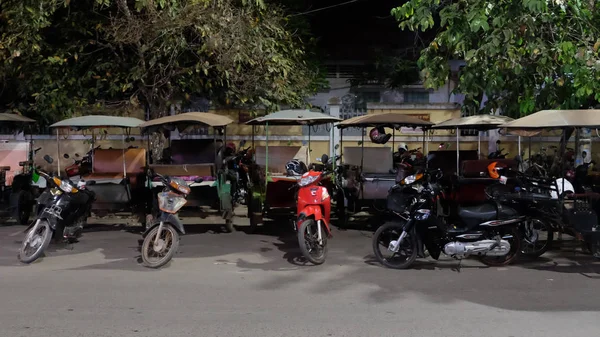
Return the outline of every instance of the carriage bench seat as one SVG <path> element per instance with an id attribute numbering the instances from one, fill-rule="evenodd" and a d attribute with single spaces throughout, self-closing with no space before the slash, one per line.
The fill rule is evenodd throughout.
<path id="1" fill-rule="evenodd" d="M 93 173 L 82 177 L 86 180 L 96 180 L 100 182 L 103 180 L 115 180 L 124 178 L 123 150 L 119 149 L 98 149 L 94 151 L 93 164 Z M 137 148 L 125 149 L 125 171 L 130 181 L 132 189 L 142 187 L 144 183 L 144 179 L 139 178 L 143 176 L 146 165 L 146 150 Z"/>
<path id="2" fill-rule="evenodd" d="M 150 165 L 150 168 L 154 170 L 157 173 L 162 175 L 171 176 L 182 177 L 186 176 L 209 177 L 215 177 L 216 175 L 215 165 L 211 163 L 206 163 L 204 164 L 174 164 L 176 165 L 162 164 Z"/>

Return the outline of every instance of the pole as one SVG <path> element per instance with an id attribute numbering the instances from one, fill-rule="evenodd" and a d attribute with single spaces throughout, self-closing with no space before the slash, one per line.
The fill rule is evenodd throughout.
<path id="1" fill-rule="evenodd" d="M 481 157 L 481 131 L 478 130 L 478 159 L 482 158 Z"/>
<path id="2" fill-rule="evenodd" d="M 362 134 L 361 149 L 361 173 L 362 175 L 364 160 L 364 139 L 365 129 L 363 126 L 362 130 Z"/>
<path id="3" fill-rule="evenodd" d="M 265 188 L 267 187 L 268 181 L 268 175 L 269 171 L 268 164 L 268 134 L 269 136 L 268 127 L 268 122 L 266 122 L 265 128 L 266 138 L 266 142 L 265 161 Z"/>
<path id="4" fill-rule="evenodd" d="M 458 177 L 459 175 L 459 161 L 460 155 L 459 150 L 460 152 L 459 145 L 459 128 L 456 128 L 456 152 L 457 156 L 456 163 L 456 173 Z"/>
<path id="5" fill-rule="evenodd" d="M 57 147 L 57 159 L 58 173 L 57 173 L 59 177 L 61 176 L 61 172 L 60 157 L 60 149 L 59 132 L 59 128 L 56 128 Z"/>
<path id="6" fill-rule="evenodd" d="M 126 172 L 126 165 L 125 148 L 125 131 L 123 128 L 122 139 L 122 150 L 123 168 L 124 178 L 125 180 L 127 175 Z"/>
<path id="7" fill-rule="evenodd" d="M 311 159 L 310 161 L 311 147 L 311 126 L 312 125 L 308 124 L 308 146 L 307 161 L 309 165 L 311 161 Z"/>

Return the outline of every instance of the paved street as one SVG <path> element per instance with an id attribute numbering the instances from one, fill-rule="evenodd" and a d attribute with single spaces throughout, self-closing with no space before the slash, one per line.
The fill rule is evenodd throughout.
<path id="1" fill-rule="evenodd" d="M 189 227 L 191 233 L 183 238 L 179 253 L 171 264 L 161 270 L 150 270 L 138 265 L 138 234 L 115 228 L 99 228 L 85 234 L 72 250 L 52 248 L 43 260 L 28 266 L 19 265 L 16 258 L 23 226 L 0 227 L 0 337 L 71 336 L 404 336 L 484 336 L 488 337 L 533 336 L 596 336 L 600 330 L 600 264 L 589 257 L 569 250 L 549 253 L 548 257 L 505 268 L 485 268 L 474 260 L 464 261 L 459 272 L 457 262 L 446 258 L 441 262 L 420 261 L 413 270 L 401 271 L 386 269 L 374 262 L 371 253 L 371 232 L 335 230 L 328 261 L 322 266 L 307 266 L 298 261 L 299 252 L 294 233 L 284 228 L 274 228 L 252 236 L 241 231 L 231 234 L 216 232 L 209 227 Z"/>

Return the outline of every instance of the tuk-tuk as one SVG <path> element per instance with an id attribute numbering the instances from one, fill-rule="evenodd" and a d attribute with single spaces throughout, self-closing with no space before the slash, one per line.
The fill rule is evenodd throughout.
<path id="1" fill-rule="evenodd" d="M 288 215 L 296 214 L 296 198 L 293 190 L 301 176 L 291 175 L 286 172 L 286 162 L 295 159 L 305 162 L 305 166 L 310 164 L 310 130 L 312 126 L 339 122 L 341 119 L 319 112 L 308 110 L 283 110 L 247 121 L 246 125 L 264 125 L 266 134 L 266 144 L 263 155 L 261 149 L 256 148 L 256 166 L 265 172 L 252 176 L 264 177 L 264 181 L 253 184 L 251 191 L 248 195 L 248 215 L 250 219 L 250 231 L 254 232 L 263 221 L 263 217 L 279 214 Z M 304 125 L 309 126 L 309 136 L 308 147 L 300 147 L 296 148 L 287 146 L 272 147 L 269 150 L 269 126 L 295 126 L 300 126 Z M 331 158 L 334 163 L 338 158 Z M 271 151 L 272 159 L 268 152 Z"/>
<path id="2" fill-rule="evenodd" d="M 379 214 L 386 210 L 386 202 L 389 189 L 403 178 L 398 176 L 402 174 L 395 165 L 394 154 L 395 148 L 394 144 L 395 132 L 402 127 L 423 128 L 423 147 L 425 147 L 425 133 L 434 123 L 400 113 L 383 113 L 359 116 L 345 120 L 336 126 L 341 130 L 340 141 L 341 153 L 343 163 L 336 173 L 336 184 L 341 187 L 335 198 L 337 215 L 343 225 L 349 218 L 368 217 Z M 366 127 L 379 128 L 391 128 L 393 133 L 385 135 L 390 141 L 392 146 L 379 146 L 365 147 L 365 131 Z M 348 128 L 361 128 L 363 132 L 359 146 L 343 146 L 343 130 Z"/>
<path id="3" fill-rule="evenodd" d="M 545 193 L 536 193 L 525 196 L 529 199 L 539 202 L 540 208 L 546 216 L 545 220 L 550 223 L 554 231 L 570 233 L 583 241 L 586 247 L 596 258 L 600 258 L 600 223 L 597 215 L 600 210 L 600 194 L 584 188 L 577 190 L 567 179 L 565 164 L 562 160 L 561 176 L 549 178 L 546 182 L 537 182 L 535 188 L 539 191 L 545 188 Z M 544 110 L 499 126 L 510 131 L 558 130 L 562 130 L 562 144 L 566 146 L 566 129 L 575 129 L 576 139 L 583 128 L 600 128 L 600 110 L 588 110 Z M 511 200 L 518 200 L 523 194 L 515 192 L 508 195 Z"/>
<path id="4" fill-rule="evenodd" d="M 224 167 L 223 158 L 223 152 L 227 143 L 226 126 L 234 122 L 230 118 L 216 114 L 201 112 L 188 112 L 147 121 L 140 126 L 145 134 L 162 133 L 168 142 L 167 148 L 162 149 L 160 155 L 153 153 L 152 158 L 161 158 L 157 160 L 152 159 L 149 165 L 150 169 L 161 175 L 180 178 L 187 182 L 191 190 L 187 203 L 178 214 L 182 224 L 197 224 L 208 217 L 215 209 L 224 221 L 226 229 L 230 232 L 234 231 L 233 222 L 233 215 L 234 203 L 232 199 L 231 182 Z M 214 131 L 212 139 L 187 137 L 186 134 L 195 129 L 211 127 Z M 162 190 L 162 182 L 158 179 L 147 181 L 147 185 L 152 191 L 152 197 Z M 177 140 L 170 136 L 172 131 L 178 131 L 180 136 Z M 155 216 L 157 208 L 153 207 L 152 215 Z"/>
<path id="5" fill-rule="evenodd" d="M 91 155 L 91 172 L 87 172 L 80 176 L 73 176 L 69 178 L 75 184 L 80 180 L 92 180 L 96 183 L 87 188 L 95 193 L 96 199 L 92 207 L 92 212 L 88 221 L 98 221 L 102 218 L 108 220 L 112 223 L 129 223 L 144 224 L 150 201 L 145 190 L 145 170 L 147 158 L 146 149 L 128 144 L 135 140 L 131 135 L 131 129 L 139 127 L 144 121 L 136 118 L 98 115 L 88 115 L 64 120 L 49 126 L 56 129 L 57 143 L 57 161 L 59 175 L 66 178 L 67 173 L 62 171 L 61 158 L 68 159 L 68 154 L 61 154 L 60 146 L 61 138 L 59 130 L 92 130 L 92 142 L 95 141 L 93 130 L 115 128 L 122 129 L 122 149 L 109 149 L 94 148 Z"/>
<path id="6" fill-rule="evenodd" d="M 36 174 L 33 160 L 35 155 L 40 149 L 33 149 L 33 140 L 30 138 L 29 142 L 17 141 L 3 141 L 0 144 L 0 203 L 9 202 L 9 206 L 4 209 L 8 209 L 10 217 L 14 219 L 18 224 L 26 225 L 29 219 L 36 197 L 40 194 L 40 190 L 45 188 L 45 180 Z M 13 131 L 17 129 L 24 129 L 25 125 L 30 125 L 36 121 L 20 115 L 9 113 L 0 113 L 0 125 L 4 128 Z"/>

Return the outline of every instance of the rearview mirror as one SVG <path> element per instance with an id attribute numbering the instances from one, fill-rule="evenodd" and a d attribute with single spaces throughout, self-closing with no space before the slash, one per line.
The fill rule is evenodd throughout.
<path id="1" fill-rule="evenodd" d="M 242 140 L 241 142 L 240 140 L 239 147 L 240 148 L 241 148 L 246 144 L 246 140 Z"/>
<path id="2" fill-rule="evenodd" d="M 81 156 L 77 153 L 75 153 L 75 157 L 78 158 Z"/>
<path id="3" fill-rule="evenodd" d="M 53 162 L 53 158 L 51 156 L 47 155 L 46 154 L 43 158 L 47 163 L 52 164 Z"/>
<path id="4" fill-rule="evenodd" d="M 194 183 L 201 183 L 203 182 L 203 178 L 199 177 L 197 177 L 194 181 Z"/>
<path id="5" fill-rule="evenodd" d="M 65 153 L 63 156 L 65 159 L 69 159 L 71 157 L 69 155 Z"/>
<path id="6" fill-rule="evenodd" d="M 496 144 L 501 144 L 501 142 L 502 141 L 498 140 L 497 139 Z"/>
<path id="7" fill-rule="evenodd" d="M 336 150 L 339 149 L 340 145 L 338 144 L 337 143 L 334 147 Z"/>
<path id="8" fill-rule="evenodd" d="M 329 158 L 327 154 L 323 154 L 321 158 L 321 162 L 324 164 L 327 164 L 329 160 Z"/>

